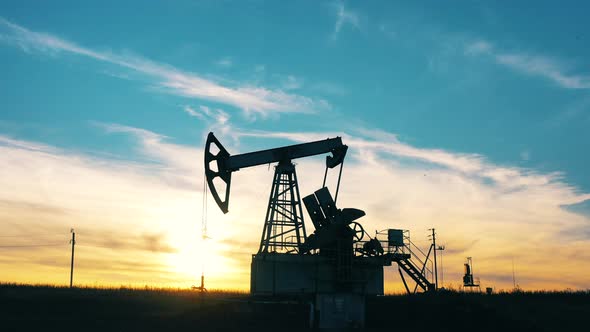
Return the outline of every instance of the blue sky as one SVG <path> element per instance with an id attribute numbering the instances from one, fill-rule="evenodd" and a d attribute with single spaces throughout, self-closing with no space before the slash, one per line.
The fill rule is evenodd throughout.
<path id="1" fill-rule="evenodd" d="M 313 116 L 294 114 L 272 116 L 274 110 L 264 110 L 265 117 L 244 118 L 239 107 L 202 99 L 184 98 L 175 93 L 158 93 L 158 82 L 131 69 L 62 50 L 24 51 L 4 40 L 0 52 L 3 75 L 1 95 L 2 119 L 8 131 L 20 137 L 35 137 L 64 146 L 110 150 L 113 144 L 101 142 L 88 127 L 88 121 L 116 122 L 149 129 L 171 136 L 180 143 L 195 143 L 195 130 L 200 124 L 185 118 L 181 105 L 221 107 L 245 128 L 263 129 L 280 127 L 286 131 L 317 130 L 345 131 L 358 124 L 392 132 L 415 145 L 483 155 L 499 163 L 512 163 L 544 170 L 564 172 L 568 181 L 586 190 L 590 188 L 590 179 L 585 175 L 590 156 L 582 151 L 589 140 L 590 71 L 583 3 L 560 6 L 539 2 L 497 7 L 484 2 L 466 2 L 455 5 L 380 2 L 300 2 L 296 4 L 250 1 L 239 4 L 213 1 L 179 1 L 172 4 L 104 2 L 80 5 L 75 2 L 44 3 L 20 1 L 3 3 L 1 11 L 3 19 L 34 32 L 45 32 L 94 51 L 139 57 L 208 78 L 225 86 L 251 86 L 283 91 L 328 103 L 328 107 L 315 106 Z M 490 44 L 492 51 L 469 54 L 469 46 L 479 42 Z M 33 124 L 60 132 L 42 136 L 44 131 L 22 129 Z M 494 58 L 502 55 L 517 57 L 514 64 L 503 63 Z M 575 84 L 566 84 L 553 77 L 551 73 L 580 81 Z M 11 34 L 4 23 L 3 32 Z"/>
<path id="2" fill-rule="evenodd" d="M 357 172 L 373 162 L 401 170 L 421 173 L 449 172 L 473 186 L 523 194 L 513 206 L 526 206 L 532 197 L 551 206 L 586 206 L 590 188 L 588 143 L 590 136 L 590 55 L 587 15 L 589 5 L 581 1 L 558 5 L 548 1 L 526 1 L 509 4 L 475 1 L 425 3 L 382 1 L 302 1 L 294 2 L 246 1 L 240 2 L 218 1 L 104 1 L 82 4 L 77 1 L 3 1 L 0 7 L 0 134 L 7 147 L 71 157 L 104 165 L 154 167 L 200 166 L 200 156 L 188 160 L 180 151 L 199 151 L 207 131 L 214 130 L 234 153 L 318 137 L 342 135 L 352 143 Z M 150 170 L 147 181 L 169 181 L 159 168 Z M 580 218 L 587 208 L 565 208 L 568 218 Z M 561 217 L 548 213 L 548 223 Z M 540 192 L 554 197 L 537 199 Z"/>

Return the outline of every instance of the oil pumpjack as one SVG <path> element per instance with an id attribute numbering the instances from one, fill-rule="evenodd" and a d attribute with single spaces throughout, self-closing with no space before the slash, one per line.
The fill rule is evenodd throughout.
<path id="1" fill-rule="evenodd" d="M 343 312 L 348 320 L 364 321 L 364 295 L 383 295 L 383 268 L 395 262 L 409 275 L 424 291 L 430 291 L 435 286 L 424 276 L 425 261 L 421 269 L 411 262 L 407 231 L 392 229 L 380 232 L 372 239 L 357 220 L 365 215 L 364 211 L 353 208 L 339 209 L 336 205 L 344 160 L 348 148 L 339 137 L 241 154 L 232 155 L 226 150 L 213 133 L 208 133 L 204 156 L 206 180 L 214 200 L 224 213 L 228 213 L 232 173 L 244 168 L 267 164 L 276 163 L 270 195 L 258 252 L 252 255 L 250 292 L 254 295 L 272 295 L 277 296 L 308 295 L 315 296 L 316 309 L 321 313 L 335 312 L 331 306 L 354 308 Z M 320 189 L 301 199 L 295 166 L 293 160 L 327 153 L 323 185 Z M 328 170 L 340 166 L 335 199 L 325 185 Z M 307 236 L 302 211 L 302 201 L 316 230 Z M 386 240 L 377 238 L 379 234 L 388 236 Z M 323 317 L 322 321 L 330 321 L 330 317 Z"/>

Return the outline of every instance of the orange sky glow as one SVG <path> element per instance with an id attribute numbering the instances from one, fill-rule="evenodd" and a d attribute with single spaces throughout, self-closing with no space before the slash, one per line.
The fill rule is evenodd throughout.
<path id="1" fill-rule="evenodd" d="M 134 131 L 130 127 L 125 133 L 135 138 L 137 151 L 159 161 L 144 163 L 105 158 L 28 141 L 17 141 L 3 136 L 0 146 L 0 183 L 4 189 L 0 195 L 0 265 L 2 282 L 67 285 L 69 281 L 70 245 L 70 227 L 77 232 L 75 284 L 88 286 L 187 287 L 199 284 L 201 272 L 205 271 L 207 288 L 248 290 L 251 255 L 257 251 L 272 177 L 272 168 L 260 167 L 238 171 L 233 177 L 230 212 L 224 216 L 211 199 L 208 204 L 207 220 L 209 240 L 201 240 L 202 197 L 203 189 L 202 149 L 174 144 L 152 133 Z M 409 150 L 417 161 L 434 155 L 459 165 L 439 169 L 425 164 L 406 165 L 403 161 L 384 159 L 379 153 L 388 153 L 387 146 L 383 150 L 378 136 L 368 142 L 343 134 L 343 141 L 350 145 L 350 161 L 345 165 L 338 206 L 364 209 L 367 215 L 359 221 L 369 233 L 388 228 L 410 229 L 412 241 L 426 250 L 428 245 L 428 228 L 436 227 L 438 235 L 438 243 L 446 247 L 438 264 L 444 275 L 438 282 L 447 287 L 459 288 L 466 256 L 473 257 L 474 271 L 484 287 L 511 289 L 513 285 L 513 263 L 517 285 L 526 290 L 549 289 L 587 289 L 590 281 L 588 240 L 577 235 L 588 224 L 585 217 L 563 210 L 560 206 L 589 198 L 553 176 L 529 173 L 490 164 L 478 159 L 477 171 L 493 174 L 498 180 L 492 186 L 471 173 L 470 164 L 458 156 L 404 146 L 388 147 Z M 323 156 L 297 161 L 302 196 L 319 188 L 323 175 Z M 385 268 L 386 293 L 402 292 L 403 287 L 395 266 Z M 332 173 L 328 185 L 334 187 L 336 178 Z M 314 230 L 305 214 L 308 233 Z M 229 150 L 242 152 L 240 146 L 230 146 Z"/>

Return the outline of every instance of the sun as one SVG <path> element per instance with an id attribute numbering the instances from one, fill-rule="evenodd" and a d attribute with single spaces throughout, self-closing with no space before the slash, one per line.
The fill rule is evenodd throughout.
<path id="1" fill-rule="evenodd" d="M 222 243 L 222 241 L 214 239 L 203 239 L 197 234 L 174 234 L 172 242 L 177 251 L 168 255 L 166 262 L 170 269 L 179 275 L 179 284 L 194 285 L 200 282 L 201 275 L 204 274 L 208 280 L 214 280 L 215 287 L 226 288 L 235 288 L 239 286 L 228 284 L 230 277 L 243 272 L 232 263 L 227 246 Z"/>

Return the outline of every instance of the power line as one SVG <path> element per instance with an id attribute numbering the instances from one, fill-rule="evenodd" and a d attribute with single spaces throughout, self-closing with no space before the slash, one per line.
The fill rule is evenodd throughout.
<path id="1" fill-rule="evenodd" d="M 41 247 L 54 246 L 58 246 L 67 245 L 64 243 L 60 243 L 58 244 L 43 244 L 25 245 L 4 245 L 0 246 L 0 248 L 11 248 L 28 247 Z"/>
<path id="2" fill-rule="evenodd" d="M 55 234 L 51 233 L 53 234 L 29 234 L 13 235 L 0 235 L 0 238 L 10 238 L 27 237 L 27 238 L 31 237 L 31 235 L 34 237 L 55 236 L 63 236 L 63 234 Z"/>
<path id="3" fill-rule="evenodd" d="M 77 246 L 88 247 L 100 248 L 109 249 L 115 250 L 119 248 L 117 247 L 111 247 L 98 245 L 90 244 L 80 244 L 76 243 Z"/>

